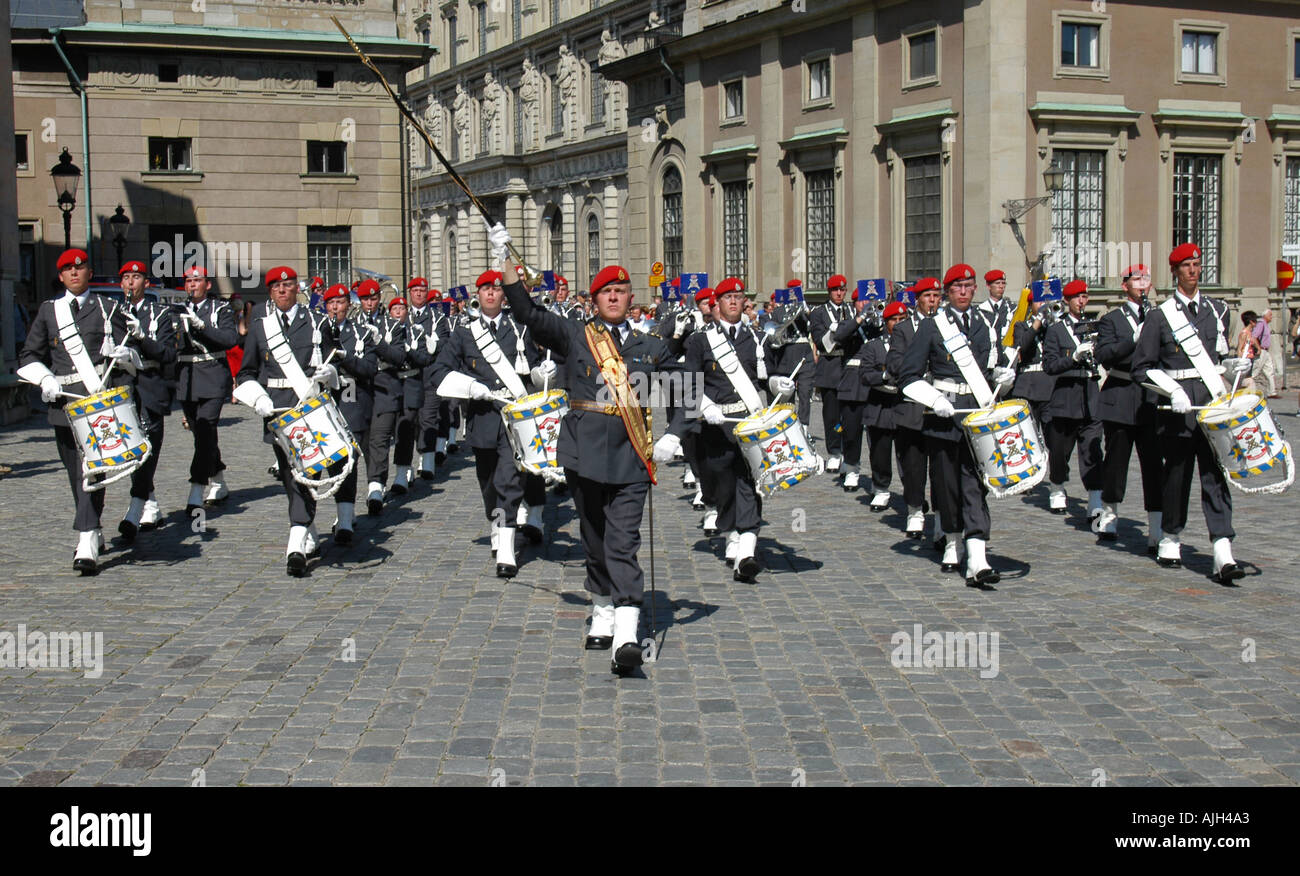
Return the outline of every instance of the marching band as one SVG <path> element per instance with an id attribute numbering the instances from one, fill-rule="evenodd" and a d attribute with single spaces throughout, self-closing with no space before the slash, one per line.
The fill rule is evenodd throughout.
<path id="1" fill-rule="evenodd" d="M 653 330 L 630 314 L 635 293 L 628 271 L 614 264 L 597 273 L 582 305 L 571 301 L 567 281 L 556 275 L 555 298 L 536 299 L 534 272 L 517 261 L 504 227 L 488 226 L 493 260 L 463 311 L 420 277 L 385 305 L 376 280 L 329 287 L 311 310 L 291 266 L 267 271 L 268 307 L 250 316 L 234 387 L 223 353 L 239 341 L 231 305 L 215 297 L 202 267 L 186 271 L 187 307 L 169 308 L 145 298 L 146 265 L 134 260 L 121 266 L 122 303 L 91 294 L 88 255 L 70 248 L 56 263 L 64 294 L 43 304 L 22 349 L 20 378 L 40 388 L 74 497 L 75 572 L 93 576 L 105 546 L 100 518 L 107 484 L 130 475 L 130 502 L 118 529 L 125 546 L 163 521 L 153 484 L 167 414 L 178 399 L 195 438 L 186 514 L 227 497 L 216 423 L 231 396 L 258 414 L 288 500 L 287 572 L 302 577 L 321 543 L 314 522 L 319 500 L 336 499 L 333 543 L 346 547 L 354 539 L 357 484 L 364 467 L 369 515 L 381 516 L 387 498 L 433 478 L 455 443 L 454 417 L 463 417 L 499 578 L 519 575 L 516 532 L 540 543 L 549 485 L 574 498 L 593 609 L 585 648 L 612 651 L 612 670 L 624 676 L 642 663 L 640 525 L 665 467 L 681 459 L 705 535 L 724 538 L 722 556 L 737 581 L 755 584 L 763 568 L 758 544 L 764 500 L 823 472 L 841 472 L 843 490 L 858 489 L 865 433 L 873 513 L 890 507 L 896 461 L 907 537 L 922 540 L 932 504 L 941 569 L 986 592 L 1002 579 L 986 555 L 992 526 L 989 500 L 1025 493 L 1047 478 L 1047 509 L 1063 514 L 1073 449 L 1098 543 L 1115 542 L 1132 451 L 1137 448 L 1150 549 L 1161 567 L 1178 568 L 1195 464 L 1218 582 L 1229 585 L 1246 574 L 1234 556 L 1230 485 L 1246 492 L 1278 493 L 1290 485 L 1294 466 L 1260 394 L 1236 388 L 1253 363 L 1229 355 L 1227 307 L 1200 291 L 1200 249 L 1189 242 L 1168 257 L 1176 289 L 1162 303 L 1153 303 L 1151 270 L 1136 264 L 1123 271 L 1124 303 L 1093 320 L 1085 282 L 1035 283 L 1015 300 L 1000 269 L 983 274 L 990 297 L 975 305 L 976 268 L 956 263 L 944 275 L 882 290 L 863 280 L 849 305 L 845 275 L 829 277 L 826 303 L 809 309 L 799 280 L 790 281 L 764 325 L 742 319 L 750 292 L 736 276 L 688 290 L 667 283 Z M 641 378 L 676 374 L 675 392 L 652 401 Z M 809 395 L 815 385 L 822 400 L 822 447 L 811 436 Z M 651 407 L 666 407 L 668 422 L 656 436 Z M 396 475 L 388 488 L 390 449 Z"/>

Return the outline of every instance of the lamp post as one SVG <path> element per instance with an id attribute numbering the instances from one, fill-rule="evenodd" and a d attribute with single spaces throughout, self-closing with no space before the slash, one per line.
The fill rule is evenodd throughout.
<path id="1" fill-rule="evenodd" d="M 57 196 L 57 205 L 63 215 L 65 235 L 65 249 L 71 248 L 70 236 L 71 222 L 71 214 L 76 204 L 76 191 L 82 172 L 72 161 L 68 148 L 64 147 L 59 157 L 59 162 L 50 171 L 55 184 Z"/>
<path id="2" fill-rule="evenodd" d="M 109 220 L 113 244 L 116 250 L 118 265 L 122 264 L 124 251 L 126 244 L 130 220 L 125 214 L 123 206 L 119 204 L 116 208 L 115 213 Z"/>
<path id="3" fill-rule="evenodd" d="M 1040 272 L 1042 257 L 1032 263 L 1029 259 L 1026 242 L 1018 221 L 1039 205 L 1050 203 L 1055 194 L 1064 189 L 1065 171 L 1059 167 L 1055 160 L 1043 172 L 1044 185 L 1049 194 L 1033 198 L 1009 200 L 1002 203 L 1005 213 L 1003 221 L 1010 225 L 1015 236 L 1025 255 L 1026 265 L 1031 271 L 1031 276 Z"/>

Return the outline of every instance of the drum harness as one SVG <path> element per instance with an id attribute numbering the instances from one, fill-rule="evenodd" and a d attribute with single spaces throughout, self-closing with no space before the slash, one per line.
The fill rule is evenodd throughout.
<path id="1" fill-rule="evenodd" d="M 741 401 L 733 404 L 719 405 L 706 397 L 702 400 L 721 408 L 724 414 L 744 413 L 751 416 L 763 407 L 758 393 L 739 361 L 738 352 L 723 327 L 724 323 L 719 322 L 706 333 L 714 357 L 718 365 L 728 378 Z M 757 349 L 758 377 L 763 380 L 766 376 L 766 366 L 761 344 L 755 338 Z"/>
<path id="2" fill-rule="evenodd" d="M 958 328 L 950 308 L 944 308 L 941 312 L 943 319 L 938 312 L 934 317 L 943 345 L 960 371 L 965 381 L 965 385 L 942 379 L 933 380 L 934 389 L 956 396 L 968 391 L 975 397 L 980 408 L 990 408 L 994 402 L 994 395 L 988 384 L 983 372 L 979 367 L 966 337 Z"/>
<path id="3" fill-rule="evenodd" d="M 61 386 L 67 386 L 82 382 L 89 396 L 102 390 L 107 367 L 102 371 L 94 366 L 86 349 L 70 307 L 70 299 L 66 296 L 54 301 L 54 314 L 61 342 L 75 369 L 76 374 L 55 376 Z M 111 314 L 106 311 L 102 300 L 97 300 L 104 322 L 104 344 L 107 348 L 112 343 Z"/>

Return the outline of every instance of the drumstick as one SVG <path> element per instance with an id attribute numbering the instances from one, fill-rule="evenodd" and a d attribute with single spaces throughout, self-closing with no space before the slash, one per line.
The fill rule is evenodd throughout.
<path id="1" fill-rule="evenodd" d="M 773 402 L 763 411 L 764 415 L 770 412 L 786 398 L 786 393 L 778 393 Z M 793 381 L 795 377 L 806 360 L 800 360 L 789 376 L 789 380 Z M 791 392 L 792 394 L 795 390 L 793 386 Z"/>
<path id="2" fill-rule="evenodd" d="M 1186 410 L 1191 411 L 1211 410 L 1216 406 L 1210 405 L 1206 405 L 1204 406 L 1191 406 Z M 1157 406 L 1157 409 L 1163 411 L 1172 411 L 1173 407 L 1170 405 L 1163 405 L 1161 406 Z"/>
<path id="3" fill-rule="evenodd" d="M 549 369 L 544 377 L 543 390 L 543 396 L 549 391 Z M 546 355 L 546 361 L 551 361 L 552 355 L 550 350 L 548 348 Z"/>

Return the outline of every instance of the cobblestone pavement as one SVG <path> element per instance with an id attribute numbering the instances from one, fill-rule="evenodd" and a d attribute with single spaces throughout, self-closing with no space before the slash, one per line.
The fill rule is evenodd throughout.
<path id="1" fill-rule="evenodd" d="M 937 553 L 901 537 L 901 499 L 879 516 L 824 475 L 767 502 L 758 556 L 767 570 L 754 585 L 735 583 L 721 559 L 722 541 L 704 539 L 675 465 L 655 495 L 658 661 L 632 679 L 611 677 L 608 653 L 581 650 L 588 608 L 572 500 L 552 496 L 546 512 L 548 538 L 540 548 L 523 546 L 518 578 L 496 579 L 468 450 L 376 519 L 360 516 L 356 545 L 325 548 L 305 580 L 284 574 L 285 498 L 264 471 L 271 455 L 246 409 L 228 406 L 220 435 L 233 496 L 195 533 L 182 512 L 191 439 L 170 417 L 157 489 L 169 524 L 128 548 L 112 543 L 100 576 L 82 579 L 72 572 L 71 500 L 44 417 L 0 431 L 0 459 L 15 470 L 1 479 L 0 631 L 102 631 L 104 660 L 100 678 L 76 669 L 0 668 L 0 782 L 8 784 L 404 785 L 826 784 L 1294 784 L 1300 781 L 1300 602 L 1295 532 L 1300 488 L 1276 498 L 1234 495 L 1237 557 L 1250 571 L 1235 589 L 1212 582 L 1210 546 L 1196 498 L 1184 540 L 1184 570 L 1162 570 L 1147 555 L 1136 467 L 1117 545 L 1099 547 L 1087 529 L 1076 480 L 1067 518 L 1047 513 L 1045 486 L 1026 497 L 994 501 L 990 559 L 1005 575 L 996 593 L 977 593 L 939 570 Z M 998 633 L 996 676 L 975 667 L 893 666 L 891 636 L 926 631 Z M 105 532 L 114 536 L 127 491 L 110 487 Z M 1275 406 L 1281 426 L 1300 437 L 1292 392 Z M 334 517 L 331 500 L 318 517 L 324 533 Z"/>

